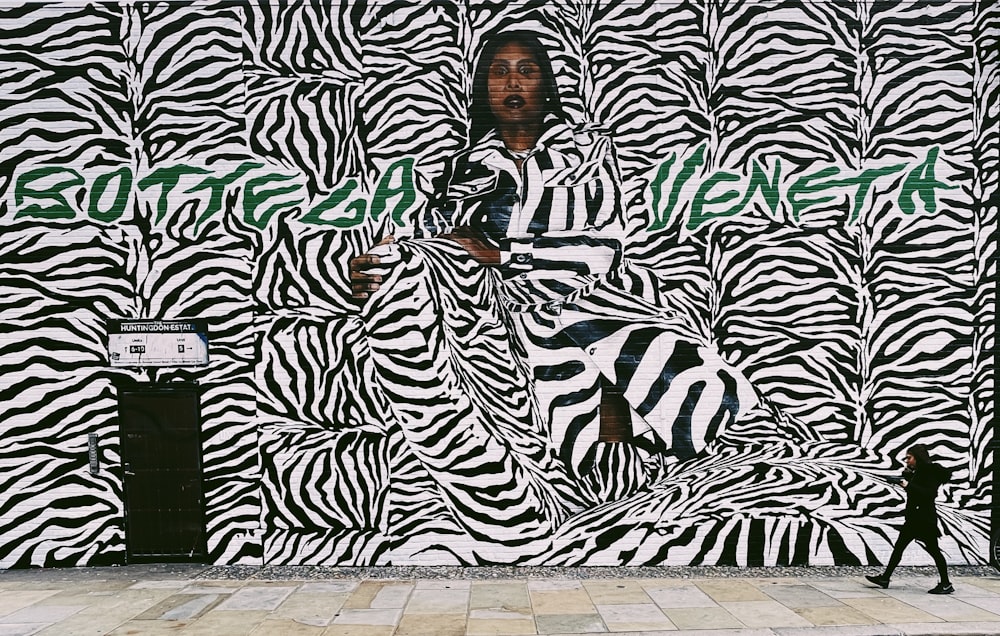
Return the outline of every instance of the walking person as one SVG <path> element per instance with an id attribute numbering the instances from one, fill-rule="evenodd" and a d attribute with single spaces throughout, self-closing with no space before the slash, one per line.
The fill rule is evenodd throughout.
<path id="1" fill-rule="evenodd" d="M 933 559 L 939 573 L 940 582 L 928 592 L 932 594 L 950 594 L 955 591 L 950 582 L 944 558 L 938 544 L 938 538 L 941 534 L 938 528 L 938 516 L 935 503 L 939 487 L 950 479 L 950 471 L 931 460 L 926 445 L 916 444 L 910 448 L 905 457 L 906 468 L 899 482 L 906 492 L 905 520 L 885 571 L 879 575 L 867 575 L 865 579 L 882 588 L 888 588 L 893 571 L 898 565 L 907 546 L 915 540 L 921 543 Z"/>

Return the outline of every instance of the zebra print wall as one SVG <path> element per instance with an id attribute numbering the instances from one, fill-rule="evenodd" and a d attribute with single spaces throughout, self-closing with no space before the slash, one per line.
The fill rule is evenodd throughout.
<path id="1" fill-rule="evenodd" d="M 0 567 L 92 565 L 125 561 L 125 514 L 116 386 L 124 382 L 195 382 L 200 386 L 207 549 L 212 562 L 240 564 L 873 564 L 887 560 L 904 496 L 887 481 L 909 444 L 925 442 L 954 474 L 941 503 L 944 551 L 954 563 L 983 560 L 993 504 L 998 188 L 998 7 L 983 0 L 698 0 L 343 3 L 2 1 L 0 5 L 0 378 Z M 565 156 L 577 156 L 617 192 L 601 201 L 622 216 L 615 290 L 513 319 L 494 269 L 477 267 L 453 241 L 417 237 L 443 174 L 468 145 L 475 66 L 485 37 L 513 29 L 535 32 L 547 52 L 570 136 Z M 112 369 L 105 346 L 109 319 L 205 319 L 212 335 L 206 368 Z M 601 391 L 620 386 L 644 361 L 669 375 L 669 385 L 647 382 L 643 397 L 660 391 L 662 408 L 626 406 L 632 424 L 624 442 L 600 436 Z M 348 263 L 390 234 L 393 282 L 364 304 L 352 298 Z M 572 335 L 574 347 L 616 364 L 587 376 L 559 344 Z M 88 436 L 94 434 L 104 469 L 89 471 Z M 710 414 L 694 415 L 701 394 L 719 396 Z M 576 252 L 589 273 L 598 251 Z M 595 197 L 580 180 L 580 201 Z"/>

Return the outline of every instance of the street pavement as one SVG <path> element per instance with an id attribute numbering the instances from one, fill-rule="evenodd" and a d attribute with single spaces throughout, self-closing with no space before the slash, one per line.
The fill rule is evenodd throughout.
<path id="1" fill-rule="evenodd" d="M 693 635 L 704 636 L 792 636 L 802 634 L 850 636 L 1000 634 L 1000 573 L 984 568 L 952 568 L 955 593 L 946 597 L 927 594 L 937 579 L 928 568 L 901 568 L 889 589 L 872 587 L 857 568 L 795 569 L 793 575 L 781 569 L 724 569 L 701 572 L 670 568 L 637 570 L 638 576 L 604 576 L 600 570 L 577 569 L 519 576 L 515 567 L 497 573 L 486 569 L 446 570 L 444 575 L 432 569 L 379 571 L 362 569 L 268 568 L 230 568 L 199 565 L 138 565 L 112 568 L 0 570 L 0 636 L 44 635 L 49 636 L 162 634 L 284 636 L 396 636 L 620 634 L 635 636 Z"/>

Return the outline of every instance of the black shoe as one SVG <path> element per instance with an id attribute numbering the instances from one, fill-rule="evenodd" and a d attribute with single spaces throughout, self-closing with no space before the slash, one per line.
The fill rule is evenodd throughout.
<path id="1" fill-rule="evenodd" d="M 886 590 L 889 587 L 890 579 L 883 575 L 866 575 L 866 579 L 870 582 Z"/>
<path id="2" fill-rule="evenodd" d="M 955 591 L 951 583 L 947 584 L 940 583 L 932 589 L 927 592 L 930 594 L 942 595 L 945 594 L 951 594 Z"/>

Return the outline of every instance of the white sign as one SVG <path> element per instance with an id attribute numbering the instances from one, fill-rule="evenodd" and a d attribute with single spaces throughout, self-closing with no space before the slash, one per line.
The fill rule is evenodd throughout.
<path id="1" fill-rule="evenodd" d="M 207 323 L 203 321 L 119 320 L 109 320 L 108 325 L 108 347 L 110 364 L 114 367 L 200 366 L 208 364 L 208 342 Z"/>

